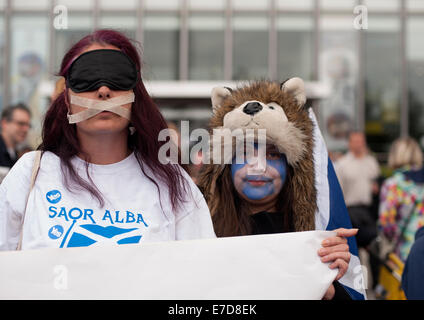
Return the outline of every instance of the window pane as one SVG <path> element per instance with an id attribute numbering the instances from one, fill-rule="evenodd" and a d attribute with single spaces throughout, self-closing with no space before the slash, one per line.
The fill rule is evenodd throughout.
<path id="1" fill-rule="evenodd" d="M 407 7 L 408 9 L 413 11 L 414 10 L 424 10 L 424 1 L 420 0 L 408 0 L 407 3 Z"/>
<path id="2" fill-rule="evenodd" d="M 388 151 L 390 143 L 400 135 L 400 103 L 401 81 L 400 31 L 400 24 L 398 17 L 381 17 L 369 15 L 369 28 L 366 32 L 365 37 L 365 74 L 366 80 L 365 85 L 366 113 L 365 111 L 366 130 L 368 141 L 373 151 L 384 152 Z"/>
<path id="3" fill-rule="evenodd" d="M 60 71 L 60 65 L 65 54 L 72 46 L 82 38 L 92 32 L 92 15 L 82 13 L 78 14 L 74 13 L 75 14 L 68 15 L 68 29 L 55 30 L 55 51 L 54 49 L 55 59 L 54 72 L 57 73 Z"/>
<path id="4" fill-rule="evenodd" d="M 233 79 L 238 80 L 246 80 L 257 79 L 263 77 L 267 77 L 268 73 L 268 19 L 262 15 L 243 15 L 239 14 L 234 16 L 233 23 L 234 30 L 233 33 L 233 41 L 234 45 L 233 54 Z"/>
<path id="5" fill-rule="evenodd" d="M 216 0 L 212 1 L 198 0 L 189 0 L 189 8 L 194 9 L 224 9 L 226 6 L 226 0 Z"/>
<path id="6" fill-rule="evenodd" d="M 21 101 L 25 103 L 29 103 L 36 89 L 38 82 L 45 76 L 46 68 L 46 64 L 48 57 L 48 20 L 46 16 L 26 15 L 16 15 L 12 17 L 11 26 L 11 39 L 12 43 L 11 54 L 11 72 L 12 102 L 15 103 Z M 27 27 L 31 24 L 31 28 Z"/>
<path id="7" fill-rule="evenodd" d="M 93 8 L 93 0 L 57 0 L 57 5 L 64 5 L 66 6 L 68 10 L 73 9 L 84 10 L 84 9 L 88 10 Z M 68 13 L 68 19 L 70 15 Z"/>
<path id="8" fill-rule="evenodd" d="M 364 0 L 364 5 L 370 10 L 374 10 L 372 11 L 379 10 L 385 10 L 383 11 L 392 10 L 396 10 L 400 9 L 400 4 L 399 0 Z"/>
<path id="9" fill-rule="evenodd" d="M 33 133 L 39 133 L 41 130 L 41 120 L 48 102 L 41 92 L 40 88 L 42 85 L 43 80 L 48 80 L 49 76 L 47 73 L 49 39 L 48 30 L 48 16 L 32 14 L 16 14 L 11 17 L 11 34 L 10 67 L 11 103 L 15 103 L 22 102 L 28 105 L 32 113 Z M 30 144 L 35 145 L 38 134 L 31 134 L 28 138 Z"/>
<path id="10" fill-rule="evenodd" d="M 296 76 L 303 78 L 305 80 L 312 80 L 313 42 L 313 21 L 311 16 L 307 15 L 302 15 L 296 16 L 291 14 L 289 15 L 283 15 L 279 16 L 277 21 L 278 37 L 278 79 L 283 80 Z"/>
<path id="11" fill-rule="evenodd" d="M 408 45 L 407 50 L 408 65 L 409 107 L 409 134 L 418 140 L 423 146 L 424 140 L 424 71 L 424 45 L 422 41 L 424 34 L 424 20 L 420 17 L 415 17 L 408 20 L 407 33 L 407 41 Z"/>
<path id="12" fill-rule="evenodd" d="M 4 94 L 4 69 L 5 61 L 4 61 L 6 54 L 5 40 L 4 25 L 4 19 L 3 15 L 0 15 L 0 111 L 3 109 L 4 105 L 4 98 L 3 100 Z"/>
<path id="13" fill-rule="evenodd" d="M 176 10 L 180 8 L 180 0 L 159 0 L 161 1 L 155 0 L 144 0 L 143 2 L 145 5 L 146 9 L 155 9 L 172 10 Z"/>
<path id="14" fill-rule="evenodd" d="M 312 0 L 277 0 L 277 8 L 282 9 L 302 9 L 300 10 L 312 9 L 314 5 L 314 1 Z"/>
<path id="15" fill-rule="evenodd" d="M 225 21 L 224 17 L 216 15 L 192 15 L 189 20 L 189 78 L 196 80 L 216 80 L 224 78 L 224 37 Z"/>
<path id="16" fill-rule="evenodd" d="M 261 1 L 255 0 L 233 0 L 232 3 L 234 9 L 268 9 L 269 5 L 269 1 L 267 0 L 259 0 Z"/>
<path id="17" fill-rule="evenodd" d="M 357 35 L 352 26 L 352 17 L 349 15 L 323 15 L 321 23 L 321 27 L 322 31 L 320 41 L 319 74 L 319 80 L 330 85 L 332 91 L 330 96 L 320 103 L 319 113 L 324 127 L 323 134 L 328 146 L 329 150 L 343 150 L 347 148 L 348 137 L 349 131 L 355 128 L 356 124 L 356 94 L 358 71 L 357 40 Z"/>
<path id="18" fill-rule="evenodd" d="M 179 53 L 179 16 L 173 15 L 150 14 L 144 18 L 144 31 L 143 56 L 144 62 L 143 77 L 149 80 L 173 80 L 178 79 Z"/>
<path id="19" fill-rule="evenodd" d="M 357 5 L 357 1 L 355 0 L 321 0 L 321 7 L 322 9 L 335 10 L 339 10 L 343 9 L 352 11 L 355 5 Z"/>
<path id="20" fill-rule="evenodd" d="M 112 0 L 101 0 L 99 5 L 101 9 L 112 10 L 110 9 L 127 10 L 129 9 L 134 10 L 137 8 L 138 4 L 139 1 L 135 0 L 118 0 L 120 1 Z"/>
<path id="21" fill-rule="evenodd" d="M 13 9 L 20 10 L 25 10 L 32 9 L 39 10 L 48 9 L 50 5 L 50 1 L 46 0 L 39 0 L 35 1 L 31 0 L 13 0 L 11 2 Z"/>
<path id="22" fill-rule="evenodd" d="M 110 28 L 121 32 L 131 39 L 135 40 L 136 35 L 137 21 L 136 16 L 134 11 L 134 14 L 128 15 L 129 14 L 111 13 L 103 13 L 100 17 L 99 23 L 101 28 Z"/>

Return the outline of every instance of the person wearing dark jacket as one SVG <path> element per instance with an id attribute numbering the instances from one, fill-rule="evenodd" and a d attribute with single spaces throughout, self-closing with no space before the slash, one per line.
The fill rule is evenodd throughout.
<path id="1" fill-rule="evenodd" d="M 18 159 L 16 147 L 25 140 L 31 125 L 30 124 L 31 114 L 29 109 L 23 104 L 16 104 L 8 107 L 4 109 L 1 115 L 1 123 L 0 146 L 0 167 L 11 168 Z"/>
<path id="2" fill-rule="evenodd" d="M 415 237 L 415 241 L 411 249 L 406 262 L 402 276 L 402 288 L 404 291 L 406 297 L 410 300 L 424 300 L 424 227 L 421 227 L 416 233 Z"/>

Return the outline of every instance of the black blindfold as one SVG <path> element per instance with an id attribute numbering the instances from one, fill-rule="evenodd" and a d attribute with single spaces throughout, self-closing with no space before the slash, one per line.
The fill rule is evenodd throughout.
<path id="1" fill-rule="evenodd" d="M 106 86 L 113 90 L 121 90 L 125 91 L 133 89 L 136 85 L 138 78 L 138 72 L 135 63 L 124 53 L 117 50 L 103 49 L 85 52 L 76 59 L 72 63 L 67 73 L 66 80 L 67 86 L 77 93 L 97 90 L 100 86 Z"/>

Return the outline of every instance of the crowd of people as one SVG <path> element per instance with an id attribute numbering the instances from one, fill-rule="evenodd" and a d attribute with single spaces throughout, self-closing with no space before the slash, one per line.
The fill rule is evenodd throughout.
<path id="1" fill-rule="evenodd" d="M 0 250 L 25 250 L 48 247 L 71 247 L 88 246 L 100 240 L 104 228 L 95 228 L 100 221 L 110 233 L 118 227 L 104 224 L 112 217 L 99 216 L 104 207 L 132 214 L 117 222 L 128 230 L 143 230 L 143 235 L 130 234 L 116 243 L 137 243 L 144 241 L 194 239 L 326 229 L 336 230 L 338 234 L 327 239 L 318 253 L 323 262 L 328 262 L 331 269 L 339 269 L 338 275 L 322 299 L 352 299 L 352 291 L 339 281 L 347 272 L 356 244 L 352 239 L 355 235 L 360 248 L 367 250 L 380 233 L 397 244 L 394 250 L 405 262 L 410 254 L 413 259 L 406 263 L 405 291 L 414 290 L 410 297 L 419 295 L 413 281 L 417 276 L 417 263 L 422 263 L 419 240 L 413 247 L 415 233 L 422 224 L 424 172 L 421 168 L 422 158 L 419 148 L 410 138 L 395 144 L 390 163 L 394 170 L 393 176 L 379 184 L 380 171 L 379 164 L 368 151 L 363 132 L 351 133 L 348 153 L 335 162 L 335 168 L 345 200 L 324 210 L 321 201 L 323 187 L 315 176 L 336 177 L 330 160 L 326 166 L 316 166 L 323 156 L 326 165 L 329 156 L 316 139 L 318 128 L 312 111 L 305 107 L 306 98 L 302 79 L 293 78 L 283 83 L 260 81 L 238 89 L 221 88 L 212 94 L 213 114 L 211 128 L 249 129 L 246 123 L 253 119 L 256 125 L 267 129 L 265 161 L 262 166 L 248 161 L 227 163 L 222 165 L 208 164 L 189 170 L 183 165 L 162 163 L 158 159 L 159 150 L 163 143 L 157 139 L 159 132 L 169 126 L 145 88 L 141 76 L 141 58 L 132 43 L 121 33 L 111 30 L 99 30 L 78 41 L 64 56 L 59 74 L 62 78 L 57 85 L 43 122 L 42 141 L 35 151 L 20 155 L 16 147 L 24 141 L 30 127 L 31 112 L 21 104 L 4 109 L 1 118 L 0 165 L 10 169 L 0 187 Z M 339 195 L 339 185 L 329 180 L 326 191 L 333 199 Z M 380 196 L 379 213 L 372 212 L 373 198 Z M 81 228 L 97 234 L 96 240 L 78 232 Z M 353 227 L 342 218 L 346 205 Z M 328 210 L 338 219 L 316 217 Z M 258 102 L 258 97 L 272 96 L 272 101 Z M 77 218 L 67 208 L 81 208 Z M 62 232 L 52 234 L 51 227 L 59 225 Z M 60 200 L 63 208 L 59 211 L 55 206 Z M 112 175 L 119 176 L 112 184 L 110 179 Z M 255 144 L 254 157 L 260 153 Z"/>

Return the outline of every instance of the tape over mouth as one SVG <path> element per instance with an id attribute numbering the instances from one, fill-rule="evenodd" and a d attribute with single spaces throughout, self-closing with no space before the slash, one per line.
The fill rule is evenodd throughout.
<path id="1" fill-rule="evenodd" d="M 135 96 L 133 92 L 124 95 L 122 95 L 106 100 L 99 100 L 91 99 L 74 95 L 70 95 L 70 103 L 87 109 L 71 115 L 68 111 L 67 117 L 70 124 L 81 122 L 90 118 L 104 111 L 112 112 L 130 121 L 131 119 L 131 111 L 121 106 L 129 103 L 133 103 L 135 100 Z"/>

